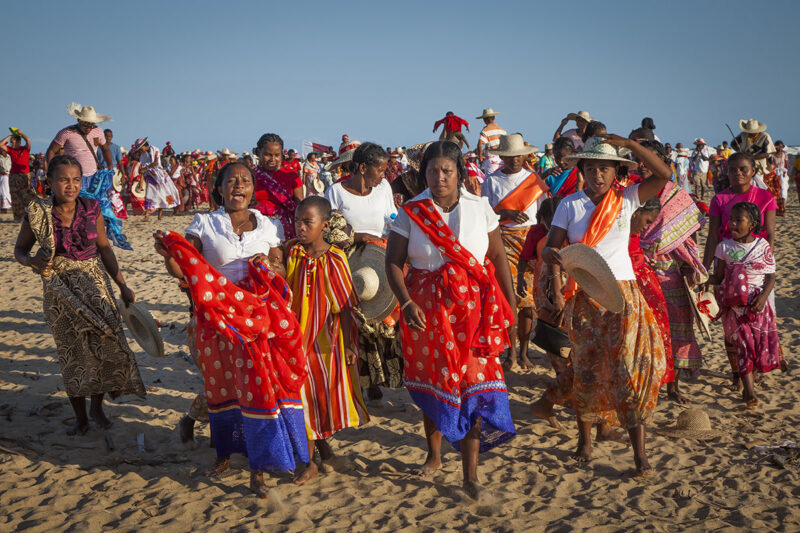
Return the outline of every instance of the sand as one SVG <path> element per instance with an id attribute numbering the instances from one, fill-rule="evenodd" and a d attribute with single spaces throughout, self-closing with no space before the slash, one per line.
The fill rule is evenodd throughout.
<path id="1" fill-rule="evenodd" d="M 202 382 L 197 370 L 184 358 L 188 301 L 152 249 L 151 234 L 156 228 L 182 230 L 191 216 L 166 217 L 162 223 L 135 218 L 124 225 L 135 251 L 117 253 L 129 285 L 162 326 L 167 356 L 153 359 L 131 340 L 148 392 L 147 400 L 125 398 L 107 403 L 106 412 L 115 424 L 105 433 L 94 427 L 83 437 L 66 437 L 65 431 L 73 419 L 59 372 L 54 343 L 42 316 L 40 279 L 13 260 L 13 245 L 18 229 L 7 214 L 0 217 L 0 273 L 2 334 L 0 344 L 0 530 L 67 531 L 133 531 L 169 528 L 170 532 L 206 530 L 218 531 L 379 530 L 421 531 L 534 530 L 562 531 L 592 528 L 603 530 L 798 530 L 800 526 L 800 480 L 796 467 L 782 468 L 772 465 L 771 454 L 745 448 L 745 443 L 796 441 L 800 415 L 795 349 L 800 345 L 800 315 L 798 255 L 800 212 L 793 189 L 786 217 L 779 220 L 776 256 L 778 261 L 777 304 L 782 343 L 793 372 L 771 373 L 760 390 L 763 405 L 756 411 L 745 411 L 739 396 L 730 390 L 720 324 L 713 327 L 713 342 L 701 342 L 707 366 L 698 380 L 683 387 L 693 404 L 705 409 L 721 435 L 710 442 L 668 437 L 657 430 L 671 426 L 682 409 L 662 396 L 648 438 L 649 459 L 658 472 L 645 480 L 632 477 L 632 454 L 625 444 L 602 443 L 595 446 L 595 460 L 583 465 L 569 458 L 578 441 L 574 417 L 563 408 L 557 411 L 565 430 L 558 432 L 527 414 L 530 397 L 538 397 L 553 375 L 542 353 L 532 350 L 536 371 L 508 374 L 512 415 L 517 425 L 518 438 L 481 457 L 480 478 L 493 492 L 493 501 L 477 504 L 462 492 L 460 456 L 446 443 L 443 469 L 431 480 L 420 480 L 409 474 L 426 456 L 420 413 L 403 390 L 387 390 L 384 407 L 371 409 L 372 421 L 363 429 L 342 431 L 331 440 L 343 463 L 306 486 L 294 487 L 289 474 L 268 476 L 271 498 L 263 503 L 250 494 L 246 459 L 234 456 L 234 473 L 221 481 L 210 481 L 202 474 L 214 461 L 207 424 L 196 427 L 197 446 L 182 446 L 175 427 Z M 137 447 L 138 434 L 145 435 L 145 452 Z M 113 441 L 114 451 L 107 448 L 106 435 Z"/>

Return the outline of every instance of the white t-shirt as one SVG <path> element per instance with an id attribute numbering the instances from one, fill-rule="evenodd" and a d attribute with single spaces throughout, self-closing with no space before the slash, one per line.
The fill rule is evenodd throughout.
<path id="1" fill-rule="evenodd" d="M 488 199 L 490 205 L 494 207 L 502 201 L 505 197 L 519 186 L 531 173 L 531 172 L 523 168 L 521 171 L 514 174 L 505 174 L 500 170 L 493 173 L 486 178 L 481 187 L 481 194 Z M 538 210 L 546 195 L 542 194 L 539 198 L 528 207 L 525 212 L 529 217 L 527 221 L 521 224 L 506 226 L 510 228 L 521 228 L 531 226 L 537 223 L 536 216 Z"/>
<path id="2" fill-rule="evenodd" d="M 630 224 L 631 215 L 641 206 L 638 192 L 639 184 L 627 187 L 623 191 L 622 207 L 615 223 L 607 234 L 594 248 L 606 261 L 618 281 L 634 280 L 635 276 L 629 254 Z M 583 239 L 596 206 L 588 197 L 584 191 L 579 191 L 568 196 L 561 201 L 556 211 L 551 226 L 556 226 L 567 230 L 568 243 L 579 243 Z"/>
<path id="3" fill-rule="evenodd" d="M 200 239 L 203 247 L 202 254 L 209 264 L 232 282 L 237 283 L 248 275 L 248 259 L 258 253 L 267 254 L 272 247 L 278 246 L 283 238 L 283 230 L 280 224 L 276 225 L 273 221 L 256 210 L 249 209 L 256 216 L 257 224 L 253 230 L 242 234 L 241 240 L 234 232 L 229 215 L 222 208 L 212 212 L 196 214 L 191 224 L 186 228 L 185 232 Z"/>
<path id="4" fill-rule="evenodd" d="M 366 196 L 359 196 L 348 191 L 343 187 L 341 182 L 334 184 L 325 191 L 325 197 L 331 204 L 332 208 L 340 211 L 347 222 L 352 228 L 355 233 L 367 233 L 378 237 L 382 236 L 387 217 L 397 213 L 390 184 L 384 179 Z"/>
<path id="5" fill-rule="evenodd" d="M 694 166 L 694 171 L 704 173 L 708 172 L 709 166 L 709 159 L 715 155 L 717 151 L 706 145 L 699 152 L 696 148 L 691 155 L 691 161 Z M 704 159 L 700 156 L 704 156 L 708 159 Z"/>
<path id="6" fill-rule="evenodd" d="M 489 243 L 488 234 L 499 226 L 499 218 L 485 198 L 476 196 L 462 189 L 460 199 L 456 208 L 449 213 L 445 213 L 435 204 L 437 210 L 463 247 L 467 250 L 482 264 L 485 258 Z M 405 210 L 401 209 L 390 230 L 409 239 L 407 257 L 412 267 L 423 270 L 432 271 L 439 269 L 445 262 L 444 257 L 422 231 L 417 224 L 411 221 Z M 412 200 L 431 199 L 431 192 L 427 189 Z"/>

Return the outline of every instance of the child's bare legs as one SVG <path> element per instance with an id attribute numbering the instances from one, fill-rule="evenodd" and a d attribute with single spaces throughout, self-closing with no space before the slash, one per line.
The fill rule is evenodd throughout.
<path id="1" fill-rule="evenodd" d="M 740 378 L 743 385 L 742 394 L 742 398 L 748 408 L 756 408 L 759 404 L 759 400 L 755 393 L 755 379 L 754 372 L 751 371 Z"/>
<path id="2" fill-rule="evenodd" d="M 730 345 L 725 338 L 725 346 L 726 352 L 732 372 L 732 382 L 731 389 L 737 392 L 742 392 L 743 386 L 741 378 L 738 371 L 738 361 L 735 347 Z"/>
<path id="3" fill-rule="evenodd" d="M 579 419 L 578 422 L 579 437 L 578 442 L 578 447 L 574 455 L 575 459 L 580 462 L 589 462 L 592 458 L 592 452 L 591 429 L 593 424 L 591 421 L 587 422 Z"/>
<path id="4" fill-rule="evenodd" d="M 441 450 L 442 434 L 436 428 L 435 424 L 428 416 L 423 414 L 423 420 L 428 452 L 425 463 L 417 470 L 416 474 L 420 477 L 428 477 L 441 467 Z"/>
<path id="5" fill-rule="evenodd" d="M 679 383 L 680 369 L 675 369 L 675 377 L 673 381 L 667 384 L 667 388 L 668 398 L 679 404 L 688 404 L 689 402 L 688 398 L 683 397 L 679 389 Z"/>
<path id="6" fill-rule="evenodd" d="M 519 352 L 517 356 L 517 361 L 523 369 L 532 369 L 533 365 L 527 357 L 528 350 L 533 321 L 533 307 L 523 307 L 518 312 L 518 330 Z"/>
<path id="7" fill-rule="evenodd" d="M 480 434 L 482 423 L 482 419 L 478 418 L 475 424 L 461 441 L 462 468 L 463 474 L 463 487 L 469 496 L 477 500 L 486 489 L 479 484 L 477 473 L 477 468 L 480 444 Z"/>
<path id="8" fill-rule="evenodd" d="M 157 211 L 157 220 L 161 221 L 163 217 L 163 209 L 159 208 Z"/>

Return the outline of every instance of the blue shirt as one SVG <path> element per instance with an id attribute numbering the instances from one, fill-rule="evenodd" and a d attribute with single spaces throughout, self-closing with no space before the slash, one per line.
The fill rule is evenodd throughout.
<path id="1" fill-rule="evenodd" d="M 106 144 L 109 149 L 112 156 L 112 160 L 113 168 L 117 168 L 119 164 L 122 160 L 122 153 L 119 145 L 112 142 Z M 102 149 L 98 146 L 97 153 L 97 157 L 100 165 L 104 167 L 106 162 L 103 156 Z"/>

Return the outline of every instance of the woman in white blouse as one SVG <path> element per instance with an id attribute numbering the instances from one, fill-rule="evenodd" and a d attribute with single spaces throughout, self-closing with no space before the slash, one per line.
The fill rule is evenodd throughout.
<path id="1" fill-rule="evenodd" d="M 360 145 L 354 152 L 351 167 L 352 176 L 327 188 L 325 195 L 334 210 L 339 210 L 354 232 L 354 243 L 358 243 L 381 240 L 387 221 L 397 214 L 390 185 L 384 178 L 388 157 L 384 149 L 373 143 L 367 142 Z"/>
<path id="2" fill-rule="evenodd" d="M 513 438 L 515 431 L 509 409 L 507 392 L 499 356 L 508 344 L 510 329 L 513 337 L 513 307 L 516 303 L 508 264 L 500 235 L 498 217 L 485 199 L 468 193 L 462 186 L 468 174 L 457 144 L 440 140 L 427 148 L 420 166 L 420 175 L 425 177 L 428 187 L 423 193 L 405 203 L 393 225 L 388 240 L 386 267 L 390 285 L 402 308 L 401 339 L 404 361 L 404 382 L 413 401 L 422 409 L 429 454 L 418 475 L 429 477 L 441 466 L 441 442 L 443 434 L 462 454 L 465 491 L 476 500 L 483 491 L 477 477 L 478 454 Z M 405 262 L 411 263 L 407 274 L 403 275 Z"/>
<path id="3" fill-rule="evenodd" d="M 281 243 L 283 236 L 281 227 L 255 209 L 249 209 L 254 191 L 254 181 L 252 171 L 243 163 L 235 162 L 227 164 L 220 172 L 211 195 L 221 208 L 209 213 L 198 213 L 186 230 L 186 239 L 203 257 L 210 265 L 231 282 L 238 285 L 248 277 L 248 266 L 251 259 L 266 263 L 273 272 L 285 276 Z M 208 416 L 205 398 L 202 392 L 194 401 L 190 414 L 182 418 L 180 426 L 182 435 L 191 435 L 198 412 L 197 405 L 202 405 L 200 416 L 204 419 Z M 169 256 L 161 241 L 166 235 L 158 230 L 154 235 L 156 251 L 165 257 L 166 270 L 175 278 L 184 278 L 183 274 L 176 261 Z M 208 474 L 215 478 L 230 468 L 230 456 L 219 456 L 214 467 Z M 265 494 L 263 475 L 260 471 L 252 471 L 251 487 L 262 498 Z"/>
<path id="4" fill-rule="evenodd" d="M 655 153 L 636 142 L 616 135 L 608 134 L 588 139 L 582 152 L 568 158 L 576 161 L 584 176 L 585 188 L 564 198 L 557 208 L 542 256 L 543 262 L 561 266 L 560 249 L 567 244 L 583 242 L 594 249 L 608 264 L 624 297 L 625 303 L 622 313 L 611 313 L 581 290 L 567 296 L 567 306 L 559 292 L 555 294 L 554 306 L 557 314 L 564 313 L 572 347 L 573 389 L 574 403 L 578 418 L 579 436 L 576 458 L 581 462 L 592 459 L 591 425 L 621 425 L 627 429 L 633 448 L 637 476 L 652 473 L 645 451 L 645 426 L 652 418 L 665 365 L 665 353 L 657 322 L 638 288 L 628 249 L 631 214 L 645 202 L 659 194 L 671 176 L 671 171 Z M 622 189 L 617 180 L 627 176 L 624 169 L 636 167 L 637 163 L 619 156 L 615 147 L 628 148 L 635 158 L 652 170 L 652 175 L 640 183 Z"/>

